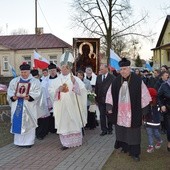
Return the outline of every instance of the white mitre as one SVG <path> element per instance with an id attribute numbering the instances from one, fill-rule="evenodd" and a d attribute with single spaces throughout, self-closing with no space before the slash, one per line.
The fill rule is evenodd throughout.
<path id="1" fill-rule="evenodd" d="M 62 66 L 63 65 L 67 65 L 71 67 L 72 68 L 74 61 L 75 61 L 73 56 L 72 53 L 71 53 L 67 51 L 68 52 L 63 53 L 60 58 L 60 65 Z"/>

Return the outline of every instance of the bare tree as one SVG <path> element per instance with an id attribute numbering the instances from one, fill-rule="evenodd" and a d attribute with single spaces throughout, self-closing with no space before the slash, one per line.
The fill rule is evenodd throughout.
<path id="1" fill-rule="evenodd" d="M 11 33 L 11 35 L 23 35 L 28 33 L 28 31 L 26 29 L 22 28 L 17 28 L 19 29 L 14 29 Z"/>
<path id="2" fill-rule="evenodd" d="M 115 38 L 114 41 L 113 40 L 111 46 L 118 55 L 121 56 L 121 52 L 127 47 L 126 42 L 127 42 L 124 37 L 118 37 L 120 38 Z"/>
<path id="3" fill-rule="evenodd" d="M 72 17 L 74 26 L 84 29 L 82 30 L 89 33 L 92 38 L 93 36 L 101 38 L 101 44 L 105 46 L 106 52 L 106 56 L 110 56 L 110 48 L 114 47 L 115 49 L 116 43 L 114 42 L 123 42 L 121 37 L 129 36 L 133 35 L 147 37 L 149 36 L 147 35 L 142 34 L 142 32 L 138 33 L 136 26 L 146 20 L 147 14 L 146 14 L 139 19 L 134 21 L 133 20 L 132 13 L 132 9 L 130 5 L 129 0 L 73 0 L 73 2 L 72 6 L 75 10 L 75 12 Z"/>

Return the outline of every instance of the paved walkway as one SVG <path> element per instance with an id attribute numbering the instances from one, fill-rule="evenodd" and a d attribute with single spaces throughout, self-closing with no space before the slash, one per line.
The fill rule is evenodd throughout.
<path id="1" fill-rule="evenodd" d="M 94 130 L 86 130 L 83 145 L 79 147 L 73 148 L 63 151 L 60 149 L 61 145 L 57 134 L 49 134 L 44 140 L 40 141 L 41 140 L 36 140 L 35 144 L 31 149 L 21 148 L 17 147 L 12 144 L 10 144 L 4 147 L 0 148 L 0 170 L 58 170 L 101 170 L 103 166 L 113 151 L 114 147 L 115 138 L 115 134 L 111 135 L 106 135 L 102 137 L 100 135 L 100 129 L 99 127 Z"/>

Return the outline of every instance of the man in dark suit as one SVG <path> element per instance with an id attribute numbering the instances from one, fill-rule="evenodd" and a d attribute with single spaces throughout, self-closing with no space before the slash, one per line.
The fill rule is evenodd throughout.
<path id="1" fill-rule="evenodd" d="M 103 136 L 107 134 L 112 134 L 112 121 L 111 123 L 110 118 L 111 114 L 108 114 L 106 110 L 106 105 L 105 101 L 107 92 L 111 84 L 115 78 L 115 76 L 109 73 L 108 66 L 104 64 L 103 63 L 100 67 L 100 75 L 97 76 L 95 92 L 96 94 L 96 101 L 98 105 L 100 113 L 100 121 L 102 133 L 101 132 L 100 136 Z"/>

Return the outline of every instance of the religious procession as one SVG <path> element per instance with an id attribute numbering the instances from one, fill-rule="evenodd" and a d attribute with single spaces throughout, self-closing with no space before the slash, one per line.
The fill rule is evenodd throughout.
<path id="1" fill-rule="evenodd" d="M 61 1 L 34 0 L 30 1 L 12 0 L 1 1 L 0 12 L 1 16 L 0 35 L 0 170 L 133 170 L 153 170 L 157 169 L 170 170 L 169 156 L 170 152 L 170 14 L 169 0 L 160 1 L 148 0 L 139 1 L 135 0 L 110 0 L 104 1 L 92 0 L 66 0 Z"/>
<path id="2" fill-rule="evenodd" d="M 110 71 L 110 66 L 106 64 L 100 64 L 98 74 L 95 73 L 90 65 L 73 73 L 74 62 L 74 58 L 70 52 L 65 52 L 60 58 L 60 69 L 55 63 L 50 63 L 47 68 L 43 69 L 41 77 L 38 69 L 31 69 L 30 65 L 24 62 L 19 66 L 20 74 L 17 78 L 12 79 L 7 90 L 7 99 L 11 107 L 11 133 L 14 134 L 14 146 L 24 148 L 32 148 L 35 144 L 35 139 L 42 140 L 50 133 L 58 134 L 61 145 L 61 150 L 65 150 L 83 145 L 83 138 L 87 130 L 94 130 L 96 127 L 101 129 L 100 137 L 107 135 L 111 135 L 115 134 L 116 141 L 113 145 L 116 152 L 128 153 L 136 163 L 140 161 L 141 147 L 141 128 L 145 125 L 148 142 L 148 146 L 146 146 L 146 152 L 151 153 L 156 149 L 160 148 L 163 141 L 161 135 L 164 132 L 167 136 L 167 151 L 170 152 L 170 81 L 168 68 L 165 64 L 158 70 L 154 70 L 153 74 L 146 69 L 142 71 L 138 69 L 132 70 L 130 60 L 124 57 L 118 62 L 119 70 Z M 115 131 L 113 134 L 113 128 Z"/>

